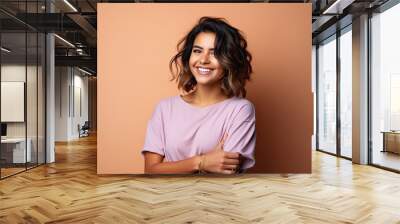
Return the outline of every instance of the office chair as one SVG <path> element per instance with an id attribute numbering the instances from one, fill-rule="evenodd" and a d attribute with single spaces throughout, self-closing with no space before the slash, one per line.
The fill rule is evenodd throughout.
<path id="1" fill-rule="evenodd" d="M 78 125 L 79 132 L 79 138 L 82 137 L 86 137 L 90 134 L 88 132 L 90 128 L 89 121 L 85 121 L 84 125 L 81 127 L 79 127 L 81 125 Z"/>

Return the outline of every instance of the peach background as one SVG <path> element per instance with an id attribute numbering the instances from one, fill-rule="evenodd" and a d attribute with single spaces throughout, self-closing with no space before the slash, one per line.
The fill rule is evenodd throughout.
<path id="1" fill-rule="evenodd" d="M 101 2 L 98 6 L 98 137 L 97 170 L 98 174 L 142 174 L 144 162 L 140 152 L 144 142 L 146 126 L 156 104 L 160 99 L 177 94 L 176 84 L 169 81 L 170 77 L 168 62 L 176 51 L 176 44 L 193 26 L 201 16 L 213 16 L 226 18 L 232 25 L 242 30 L 246 35 L 253 60 L 254 75 L 248 86 L 248 98 L 255 104 L 257 137 L 256 154 L 256 166 L 248 172 L 267 173 L 311 173 L 311 141 L 313 122 L 311 83 L 311 4 L 225 3 L 203 4 L 161 3 L 109 4 Z"/>

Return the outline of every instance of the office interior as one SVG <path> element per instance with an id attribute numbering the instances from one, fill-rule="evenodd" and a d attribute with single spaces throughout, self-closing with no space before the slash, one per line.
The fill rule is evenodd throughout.
<path id="1" fill-rule="evenodd" d="M 95 144 L 97 127 L 96 117 L 97 93 L 96 37 L 97 25 L 97 3 L 128 3 L 199 2 L 197 1 L 159 1 L 67 0 L 1 0 L 0 5 L 0 38 L 1 54 L 0 58 L 1 106 L 0 183 L 4 186 L 13 179 L 21 177 L 29 178 L 35 170 L 45 169 L 57 166 L 57 149 L 69 148 L 62 153 L 63 158 L 80 149 L 79 142 L 89 140 Z M 323 169 L 337 169 L 338 164 L 348 161 L 350 165 L 346 167 L 352 172 L 361 165 L 368 167 L 368 173 L 375 172 L 380 174 L 384 172 L 391 176 L 400 174 L 400 65 L 398 61 L 400 49 L 400 32 L 397 27 L 400 22 L 400 2 L 396 0 L 269 0 L 263 1 L 205 1 L 210 3 L 221 2 L 257 4 L 261 2 L 294 4 L 307 3 L 312 4 L 312 53 L 312 72 L 314 103 L 314 134 L 311 138 L 313 145 L 313 157 L 328 156 L 336 160 Z M 71 169 L 75 164 L 71 160 Z"/>
<path id="2" fill-rule="evenodd" d="M 396 172 L 400 170 L 399 143 L 399 132 L 400 128 L 399 117 L 400 96 L 399 87 L 399 68 L 395 60 L 400 45 L 395 42 L 400 35 L 394 24 L 400 20 L 400 7 L 395 1 L 362 3 L 356 1 L 345 8 L 342 17 L 337 19 L 336 29 L 327 29 L 319 33 L 314 31 L 313 36 L 313 53 L 315 89 L 315 146 L 316 150 L 324 152 L 362 164 L 367 164 Z M 367 6 L 366 12 L 356 10 L 360 8 L 357 4 Z M 357 126 L 353 126 L 353 122 L 357 122 Z M 354 112 L 353 107 L 358 107 Z M 352 135 L 357 135 L 355 140 Z M 357 147 L 351 145 L 356 143 Z M 313 31 L 315 27 L 313 22 Z"/>
<path id="3" fill-rule="evenodd" d="M 70 4 L 62 1 L 5 1 L 0 2 L 1 72 L 1 114 L 0 177 L 2 179 L 41 165 L 55 162 L 54 147 L 55 142 L 64 142 L 76 139 L 88 133 L 88 126 L 94 134 L 96 130 L 96 38 L 96 31 L 86 18 L 95 23 L 96 16 L 92 11 L 93 2 L 78 9 L 92 14 L 85 17 L 80 14 L 62 14 L 78 12 L 72 9 Z M 72 19 L 85 21 L 88 27 L 93 29 L 89 34 Z"/>

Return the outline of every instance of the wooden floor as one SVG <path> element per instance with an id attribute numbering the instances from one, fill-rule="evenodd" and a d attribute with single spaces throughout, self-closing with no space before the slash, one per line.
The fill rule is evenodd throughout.
<path id="1" fill-rule="evenodd" d="M 372 223 L 400 223 L 400 175 L 368 166 L 353 165 L 349 161 L 318 152 L 313 152 L 313 173 L 297 175 L 262 175 L 248 174 L 231 177 L 217 177 L 195 176 L 178 177 L 174 176 L 165 177 L 141 177 L 125 175 L 109 176 L 96 176 L 96 142 L 94 136 L 67 144 L 56 144 L 56 163 L 39 167 L 0 181 L 0 223 L 174 223 Z"/>
<path id="2" fill-rule="evenodd" d="M 1 176 L 2 178 L 18 173 L 26 170 L 25 166 L 24 168 L 0 168 L 1 170 Z"/>

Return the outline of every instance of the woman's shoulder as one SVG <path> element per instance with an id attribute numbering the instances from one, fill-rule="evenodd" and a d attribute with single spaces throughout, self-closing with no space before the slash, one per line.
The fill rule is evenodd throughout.
<path id="1" fill-rule="evenodd" d="M 232 97 L 232 101 L 239 105 L 253 105 L 253 103 L 249 100 L 245 98 L 241 97 Z"/>
<path id="2" fill-rule="evenodd" d="M 159 101 L 158 105 L 162 105 L 174 103 L 176 102 L 179 96 L 180 95 L 174 95 L 176 96 L 171 96 L 163 98 Z"/>
<path id="3" fill-rule="evenodd" d="M 239 97 L 233 97 L 231 100 L 231 102 L 235 107 L 240 108 L 250 108 L 254 109 L 254 104 L 249 100 L 245 98 Z"/>
<path id="4" fill-rule="evenodd" d="M 253 103 L 249 100 L 245 98 L 239 97 L 235 97 L 231 99 L 231 104 L 238 115 L 239 116 L 251 117 L 255 116 L 255 108 Z"/>
<path id="5" fill-rule="evenodd" d="M 179 99 L 179 95 L 177 96 L 171 96 L 163 98 L 156 104 L 156 110 L 160 110 L 161 111 L 165 109 L 173 107 L 177 104 Z"/>

